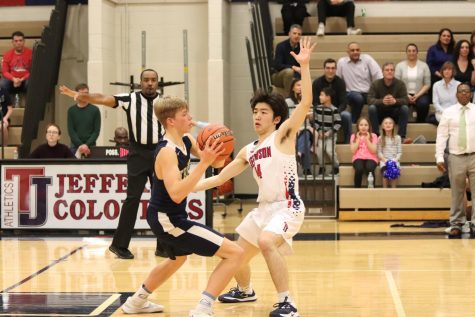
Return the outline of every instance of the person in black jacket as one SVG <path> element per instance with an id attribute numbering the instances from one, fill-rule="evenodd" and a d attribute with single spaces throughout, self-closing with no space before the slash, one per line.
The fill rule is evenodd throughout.
<path id="1" fill-rule="evenodd" d="M 302 26 L 295 24 L 291 26 L 288 39 L 281 42 L 276 46 L 273 67 L 275 72 L 272 76 L 272 84 L 277 87 L 284 89 L 286 95 L 290 90 L 290 88 L 293 78 L 300 78 L 300 65 L 289 52 L 293 52 L 298 55 L 300 51 L 300 40 L 302 33 Z"/>
<path id="2" fill-rule="evenodd" d="M 341 117 L 341 123 L 343 128 L 344 138 L 344 143 L 348 144 L 349 143 L 352 130 L 352 122 L 351 113 L 346 110 L 348 104 L 345 81 L 336 75 L 337 62 L 333 59 L 329 58 L 324 61 L 324 75 L 314 80 L 312 85 L 313 97 L 313 105 L 318 105 L 320 93 L 326 87 L 332 88 L 334 95 L 332 99 L 333 105 L 337 107 Z"/>

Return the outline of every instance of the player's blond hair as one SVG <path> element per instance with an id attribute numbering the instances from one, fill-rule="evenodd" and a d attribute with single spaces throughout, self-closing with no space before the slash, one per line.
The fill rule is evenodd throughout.
<path id="1" fill-rule="evenodd" d="M 164 96 L 166 97 L 161 98 L 154 103 L 154 111 L 160 123 L 166 128 L 166 120 L 169 118 L 174 118 L 177 112 L 183 109 L 189 109 L 188 103 L 184 100 L 180 98 L 176 97 L 168 96 Z"/>

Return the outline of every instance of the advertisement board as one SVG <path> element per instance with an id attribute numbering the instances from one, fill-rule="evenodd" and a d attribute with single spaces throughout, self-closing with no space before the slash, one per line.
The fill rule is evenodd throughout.
<path id="1" fill-rule="evenodd" d="M 119 164 L 107 163 L 102 164 L 83 162 L 79 164 L 56 164 L 52 163 L 38 164 L 14 164 L 1 164 L 1 229 L 116 229 L 122 204 L 126 198 L 127 174 L 125 162 Z M 190 219 L 205 224 L 206 198 L 205 192 L 198 192 L 189 194 L 187 202 L 187 211 Z M 150 229 L 146 220 L 146 212 L 150 195 L 150 187 L 148 183 L 141 199 L 135 229 Z M 191 162 L 191 171 L 196 163 Z"/>

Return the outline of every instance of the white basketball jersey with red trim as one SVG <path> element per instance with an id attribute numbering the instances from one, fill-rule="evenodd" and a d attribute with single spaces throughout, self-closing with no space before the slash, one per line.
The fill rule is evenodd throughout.
<path id="1" fill-rule="evenodd" d="M 303 203 L 299 196 L 297 166 L 295 155 L 290 155 L 280 152 L 275 145 L 275 139 L 277 132 L 276 130 L 260 144 L 257 146 L 257 141 L 246 145 L 246 157 L 253 171 L 253 175 L 258 185 L 259 189 L 257 202 L 269 202 L 288 201 L 291 208 L 298 210 L 303 209 Z"/>

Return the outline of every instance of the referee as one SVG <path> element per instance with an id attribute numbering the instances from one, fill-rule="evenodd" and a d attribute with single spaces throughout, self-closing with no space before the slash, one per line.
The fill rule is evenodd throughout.
<path id="1" fill-rule="evenodd" d="M 154 163 L 154 151 L 161 136 L 161 126 L 153 111 L 153 103 L 160 98 L 157 92 L 158 86 L 158 73 L 152 69 L 145 69 L 140 76 L 141 91 L 128 94 L 121 94 L 113 96 L 109 96 L 97 93 L 80 93 L 63 86 L 59 88 L 61 93 L 73 98 L 77 101 L 103 105 L 114 108 L 121 106 L 125 111 L 127 115 L 128 128 L 130 132 L 130 143 L 127 164 L 127 173 L 128 177 L 127 196 L 120 213 L 119 222 L 109 249 L 121 259 L 134 259 L 133 255 L 128 248 L 134 228 L 136 220 L 141 197 L 148 179 L 152 179 Z M 157 241 L 156 256 L 162 252 Z"/>

